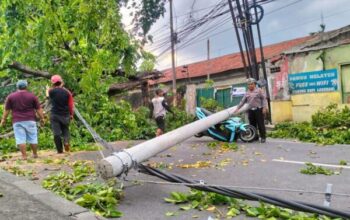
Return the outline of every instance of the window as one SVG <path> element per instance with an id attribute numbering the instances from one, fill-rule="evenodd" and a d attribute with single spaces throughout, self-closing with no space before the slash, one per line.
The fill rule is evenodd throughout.
<path id="1" fill-rule="evenodd" d="M 272 73 L 280 72 L 281 70 L 281 68 L 279 67 L 271 67 L 270 70 L 271 74 Z"/>

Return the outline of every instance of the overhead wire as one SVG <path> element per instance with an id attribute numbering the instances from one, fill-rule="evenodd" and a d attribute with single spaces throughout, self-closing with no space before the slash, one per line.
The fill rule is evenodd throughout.
<path id="1" fill-rule="evenodd" d="M 201 26 L 202 28 L 204 24 L 209 22 L 223 15 L 228 13 L 229 11 L 228 9 L 223 11 L 222 9 L 227 5 L 227 1 L 223 0 L 220 2 L 213 8 L 207 13 L 199 19 L 194 22 L 191 22 L 184 26 L 177 34 L 178 34 L 178 38 L 181 40 L 179 48 L 181 47 L 185 47 L 183 41 L 187 44 L 191 43 L 184 41 L 195 34 L 196 38 L 200 37 L 197 35 L 204 35 L 205 33 L 200 34 L 195 32 L 196 29 L 198 33 Z M 164 38 L 160 38 L 157 42 L 159 43 L 153 45 L 153 46 L 149 47 L 149 50 L 154 51 L 156 51 L 162 48 L 166 47 L 166 49 L 162 50 L 163 51 L 156 56 L 159 57 L 163 55 L 168 51 L 170 50 L 170 48 L 169 43 L 170 45 L 169 38 L 166 36 L 162 37 Z M 268 1 L 259 0 L 256 2 L 263 4 L 265 4 L 276 1 L 278 0 L 272 0 Z M 192 43 L 195 39 L 191 38 Z M 225 22 L 230 20 L 229 17 Z M 224 25 L 225 23 L 221 24 Z M 183 46 L 180 45 L 182 44 Z"/>
<path id="2" fill-rule="evenodd" d="M 197 29 L 202 26 L 209 21 L 218 17 L 222 15 L 223 14 L 217 13 L 226 5 L 225 0 L 221 0 L 218 4 L 207 13 L 199 19 L 193 22 L 188 23 L 177 32 L 179 39 L 183 39 L 185 35 L 186 36 L 187 36 L 196 29 Z M 169 40 L 167 36 L 163 37 L 164 38 L 159 39 L 157 43 L 152 47 L 150 47 L 151 50 L 155 50 L 169 45 Z"/>
<path id="3" fill-rule="evenodd" d="M 286 28 L 285 28 L 268 33 L 263 35 L 263 37 L 269 36 L 269 35 L 278 33 L 295 28 L 301 26 L 317 21 L 320 18 L 315 18 L 310 20 L 304 21 L 301 23 L 295 24 Z M 196 42 L 193 42 L 184 46 L 178 49 L 181 50 L 192 45 L 197 44 L 208 38 L 219 35 L 221 34 L 229 31 L 233 29 L 232 28 L 228 28 L 226 29 L 225 29 L 210 35 L 205 35 L 207 36 L 197 39 L 196 38 Z M 325 18 L 327 18 L 339 15 L 344 13 L 350 11 L 350 9 L 345 9 L 347 10 L 343 10 L 336 12 L 324 17 Z M 164 50 L 161 54 L 162 55 L 169 51 Z M 236 45 L 236 43 L 232 44 L 229 45 L 231 46 Z M 219 48 L 221 49 L 215 50 L 216 51 L 221 50 L 224 48 Z M 282 7 L 280 10 L 283 9 Z M 297 1 L 299 2 L 301 0 Z M 294 2 L 293 2 L 294 4 L 296 3 Z M 266 14 L 271 14 L 269 13 L 268 13 Z"/>

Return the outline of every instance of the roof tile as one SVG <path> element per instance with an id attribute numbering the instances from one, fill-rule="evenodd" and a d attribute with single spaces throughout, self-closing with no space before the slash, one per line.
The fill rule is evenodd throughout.
<path id="1" fill-rule="evenodd" d="M 176 79 L 183 79 L 188 77 L 192 78 L 196 77 L 205 76 L 208 74 L 212 75 L 235 69 L 239 69 L 243 68 L 243 64 L 241 58 L 239 51 L 238 53 L 231 54 L 207 60 L 194 63 L 188 64 L 188 69 L 189 77 L 186 72 L 182 72 L 184 65 L 176 67 Z M 265 59 L 269 59 L 278 60 L 278 58 L 282 52 L 300 44 L 304 43 L 314 37 L 310 36 L 306 36 L 308 37 L 304 37 L 282 42 L 270 45 L 264 47 L 264 55 Z M 164 76 L 156 81 L 152 81 L 149 83 L 154 84 L 167 82 L 172 80 L 172 69 L 170 68 L 162 71 Z M 258 61 L 260 62 L 261 60 L 259 48 L 256 51 Z"/>

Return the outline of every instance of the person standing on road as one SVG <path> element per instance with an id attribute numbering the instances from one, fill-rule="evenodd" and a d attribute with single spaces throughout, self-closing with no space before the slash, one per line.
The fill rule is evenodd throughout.
<path id="1" fill-rule="evenodd" d="M 32 93 L 27 90 L 28 83 L 24 80 L 19 80 L 16 85 L 18 90 L 10 94 L 6 99 L 4 112 L 0 123 L 2 127 L 5 125 L 8 116 L 11 111 L 12 113 L 12 120 L 14 133 L 16 144 L 19 148 L 21 152 L 23 160 L 27 160 L 26 145 L 28 142 L 31 147 L 33 153 L 33 157 L 36 158 L 38 157 L 37 149 L 38 141 L 38 134 L 36 120 L 36 112 L 39 115 L 41 124 L 44 125 L 44 114 L 37 97 Z"/>
<path id="2" fill-rule="evenodd" d="M 257 84 L 256 80 L 253 78 L 249 78 L 247 81 L 248 86 L 248 90 L 237 107 L 236 111 L 238 111 L 245 103 L 249 103 L 248 117 L 250 125 L 251 125 L 258 129 L 261 140 L 260 141 L 261 143 L 265 143 L 266 139 L 266 130 L 264 122 L 264 117 L 267 113 L 268 107 L 268 105 L 265 93 L 259 88 L 257 88 L 256 84 Z"/>
<path id="3" fill-rule="evenodd" d="M 70 122 L 73 118 L 74 110 L 74 102 L 73 97 L 70 91 L 62 86 L 64 85 L 62 78 L 58 74 L 51 77 L 52 88 L 47 88 L 47 95 L 49 98 L 52 106 L 51 110 L 50 119 L 51 127 L 54 137 L 54 141 L 58 154 L 63 153 L 63 146 L 66 153 L 70 151 L 70 142 L 69 144 L 70 139 L 69 126 Z M 63 139 L 63 145 L 62 143 L 62 137 Z"/>
<path id="4" fill-rule="evenodd" d="M 168 111 L 173 114 L 174 114 L 170 107 L 167 103 L 164 97 L 164 91 L 163 93 L 162 89 L 157 89 L 156 92 L 156 96 L 152 99 L 151 108 L 151 116 L 153 116 L 155 120 L 157 125 L 156 136 L 159 136 L 163 134 L 165 130 L 165 121 L 166 111 Z"/>

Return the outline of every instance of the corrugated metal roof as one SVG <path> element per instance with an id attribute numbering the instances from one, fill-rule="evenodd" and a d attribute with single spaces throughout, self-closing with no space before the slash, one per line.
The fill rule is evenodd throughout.
<path id="1" fill-rule="evenodd" d="M 350 25 L 349 25 L 342 28 L 335 30 L 322 33 L 315 34 L 313 38 L 300 45 L 298 45 L 288 50 L 284 51 L 284 54 L 289 54 L 306 52 L 319 50 L 323 49 L 330 48 L 345 44 L 349 44 L 350 42 Z"/>

